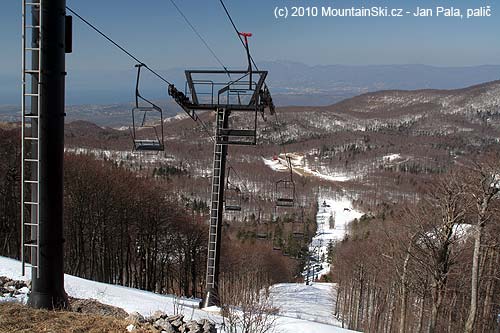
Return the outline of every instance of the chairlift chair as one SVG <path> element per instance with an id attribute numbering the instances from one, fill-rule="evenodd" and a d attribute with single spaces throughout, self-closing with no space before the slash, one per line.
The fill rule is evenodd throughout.
<path id="1" fill-rule="evenodd" d="M 229 167 L 227 173 L 226 185 L 225 192 L 225 211 L 237 212 L 241 211 L 241 206 L 242 198 L 241 191 L 238 187 L 233 185 L 230 180 L 231 171 L 235 172 L 234 171 L 233 167 Z"/>
<path id="2" fill-rule="evenodd" d="M 295 240 L 303 240 L 305 234 L 304 231 L 304 224 L 300 222 L 294 221 L 292 225 L 292 235 Z"/>
<path id="3" fill-rule="evenodd" d="M 295 203 L 295 184 L 293 180 L 293 170 L 290 157 L 286 155 L 286 158 L 289 170 L 289 178 L 280 180 L 276 182 L 275 186 L 276 202 L 276 207 L 282 207 L 287 208 L 294 207 Z"/>
<path id="4" fill-rule="evenodd" d="M 226 188 L 225 197 L 225 210 L 228 211 L 238 212 L 241 211 L 241 194 L 238 188 Z"/>
<path id="5" fill-rule="evenodd" d="M 142 64 L 138 64 L 134 66 L 137 68 L 137 74 L 135 94 L 135 105 L 132 111 L 132 129 L 133 147 L 134 151 L 140 151 L 153 152 L 164 151 L 164 135 L 163 112 L 161 108 L 141 95 L 139 89 L 141 68 L 146 65 Z M 160 122 L 158 125 L 153 124 L 155 120 Z"/>
<path id="6" fill-rule="evenodd" d="M 269 238 L 269 224 L 267 223 L 263 223 L 265 224 L 259 224 L 257 225 L 256 234 L 257 239 L 264 240 Z"/>
<path id="7" fill-rule="evenodd" d="M 260 240 L 266 239 L 268 238 L 268 234 L 265 232 L 258 232 L 256 235 L 257 239 L 262 239 Z"/>
<path id="8" fill-rule="evenodd" d="M 276 201 L 276 207 L 282 207 L 287 208 L 294 207 L 295 201 L 295 185 L 293 180 L 280 180 L 275 183 Z"/>
<path id="9" fill-rule="evenodd" d="M 300 231 L 294 231 L 293 233 L 293 237 L 296 239 L 302 239 L 304 236 L 304 232 Z"/>
<path id="10" fill-rule="evenodd" d="M 306 229 L 306 224 L 304 218 L 304 209 L 305 208 L 301 207 L 301 214 L 300 219 L 294 221 L 293 228 L 293 237 L 298 240 L 304 240 L 304 237 Z"/>

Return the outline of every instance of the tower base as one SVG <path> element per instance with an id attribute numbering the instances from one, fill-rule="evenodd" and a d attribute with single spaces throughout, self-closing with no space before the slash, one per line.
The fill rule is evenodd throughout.
<path id="1" fill-rule="evenodd" d="M 207 290 L 204 297 L 202 301 L 199 305 L 201 309 L 209 307 L 214 306 L 220 307 L 220 300 L 215 289 L 211 288 L 212 289 Z"/>
<path id="2" fill-rule="evenodd" d="M 28 306 L 39 309 L 57 310 L 64 309 L 68 309 L 69 305 L 68 298 L 66 293 L 51 293 L 33 292 L 29 295 L 28 302 Z"/>

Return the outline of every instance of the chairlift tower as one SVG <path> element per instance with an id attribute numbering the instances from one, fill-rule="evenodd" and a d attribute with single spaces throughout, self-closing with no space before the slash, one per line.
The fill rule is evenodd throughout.
<path id="1" fill-rule="evenodd" d="M 64 139 L 65 51 L 71 52 L 71 34 L 65 31 L 72 26 L 70 18 L 66 16 L 66 0 L 22 0 L 22 120 L 21 203 L 21 255 L 23 276 L 27 267 L 31 268 L 32 287 L 28 302 L 31 307 L 51 309 L 68 307 L 68 300 L 64 288 L 63 235 L 63 167 Z"/>
<path id="2" fill-rule="evenodd" d="M 216 115 L 213 165 L 210 212 L 209 233 L 205 295 L 200 307 L 220 306 L 219 289 L 218 291 L 222 224 L 224 208 L 225 171 L 228 146 L 233 145 L 255 145 L 257 136 L 257 121 L 259 113 L 263 115 L 267 107 L 274 114 L 274 107 L 271 96 L 265 84 L 268 71 L 252 71 L 249 65 L 249 70 L 243 71 L 191 70 L 185 72 L 187 81 L 185 93 L 178 91 L 172 84 L 169 88 L 169 93 L 176 101 L 194 120 L 198 120 L 196 111 L 215 111 Z M 244 126 L 237 122 L 231 122 L 234 114 L 239 114 L 244 120 Z"/>

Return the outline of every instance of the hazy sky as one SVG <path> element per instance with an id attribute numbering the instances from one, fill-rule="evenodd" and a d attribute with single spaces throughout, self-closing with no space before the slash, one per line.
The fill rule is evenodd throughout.
<path id="1" fill-rule="evenodd" d="M 500 2 L 484 0 L 427 1 L 409 0 L 333 1 L 321 0 L 225 0 L 226 4 L 240 29 L 252 32 L 251 45 L 253 57 L 257 60 L 291 60 L 311 65 L 326 64 L 424 64 L 443 66 L 459 66 L 489 64 L 500 64 Z M 67 0 L 67 5 L 94 23 L 153 68 L 164 69 L 176 67 L 188 68 L 194 66 L 218 66 L 216 62 L 189 28 L 168 0 L 143 0 L 139 1 L 121 0 Z M 228 21 L 218 0 L 176 0 L 177 3 L 227 66 L 234 67 L 245 67 L 244 53 Z M 68 72 L 111 70 L 129 70 L 135 63 L 112 47 L 98 35 L 75 18 L 74 25 L 74 53 L 67 57 Z M 358 7 L 387 6 L 412 11 L 418 6 L 433 9 L 437 6 L 453 6 L 463 9 L 491 5 L 492 17 L 467 19 L 438 17 L 418 18 L 407 15 L 403 17 L 353 18 L 321 17 L 321 7 L 349 8 L 353 5 Z M 21 52 L 21 0 L 1 0 L 0 23 L 1 58 L 0 65 L 0 77 L 19 77 Z M 275 6 L 283 7 L 304 6 L 319 7 L 319 17 L 278 19 L 274 17 Z"/>

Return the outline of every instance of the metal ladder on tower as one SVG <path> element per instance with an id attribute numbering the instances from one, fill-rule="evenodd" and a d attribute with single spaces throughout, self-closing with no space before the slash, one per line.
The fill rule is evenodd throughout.
<path id="1" fill-rule="evenodd" d="M 39 156 L 40 152 L 40 118 L 39 114 L 40 106 L 40 90 L 42 85 L 40 72 L 42 49 L 41 11 L 43 7 L 42 0 L 23 0 L 22 7 L 22 45 L 23 49 L 22 60 L 22 97 L 21 108 L 22 116 L 21 139 L 22 143 L 21 148 L 21 246 L 22 273 L 24 276 L 26 267 L 34 268 L 39 276 L 40 248 L 39 240 L 40 230 L 39 224 L 40 164 Z M 27 38 L 31 38 L 30 46 L 27 46 Z M 31 20 L 26 16 L 31 15 Z"/>
<path id="2" fill-rule="evenodd" d="M 217 268 L 216 265 L 219 234 L 219 214 L 222 214 L 221 204 L 220 189 L 224 187 L 224 167 L 223 163 L 224 145 L 215 140 L 214 145 L 214 159 L 212 183 L 210 221 L 207 268 L 207 274 L 206 278 L 207 282 L 207 290 L 216 290 L 215 281 L 216 272 Z M 217 125 L 216 129 L 217 133 L 223 127 L 225 112 L 221 110 L 217 110 Z"/>

